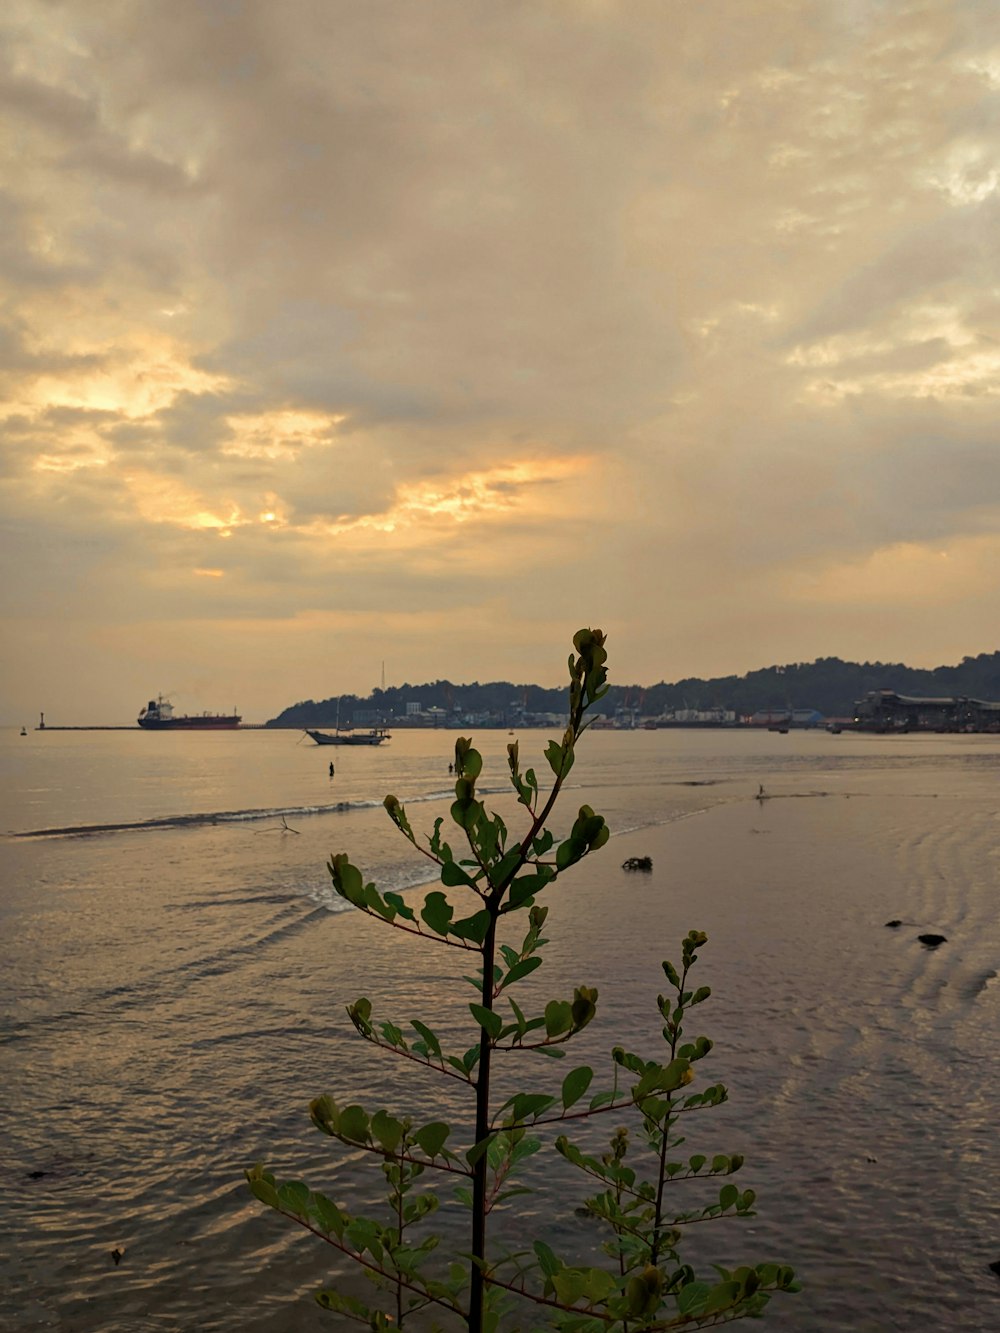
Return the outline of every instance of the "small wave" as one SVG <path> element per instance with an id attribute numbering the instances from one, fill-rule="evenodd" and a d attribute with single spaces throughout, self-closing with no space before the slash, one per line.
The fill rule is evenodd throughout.
<path id="1" fill-rule="evenodd" d="M 283 807 L 253 808 L 240 810 L 191 813 L 140 820 L 45 828 L 9 833 L 8 837 L 15 839 L 51 837 L 82 837 L 116 833 L 143 832 L 178 828 L 185 829 L 196 827 L 277 819 L 295 818 L 376 808 L 381 802 L 363 801 L 343 801 L 331 804 Z"/>
<path id="2" fill-rule="evenodd" d="M 100 835 L 191 828 L 275 819 L 279 820 L 379 808 L 384 802 L 380 799 L 356 799 L 324 804 L 239 809 L 239 810 L 195 812 L 127 821 L 110 821 L 97 824 L 60 826 L 18 831 L 12 830 L 1 836 L 14 840 L 65 837 L 90 837 Z M 450 788 L 411 794 L 403 804 L 414 804 L 454 799 Z M 506 791 L 503 787 L 479 787 L 479 794 L 484 796 Z"/>
<path id="3" fill-rule="evenodd" d="M 998 974 L 995 970 L 991 969 L 972 979 L 967 990 L 967 998 L 974 999 L 989 989 L 991 982 L 998 980 Z"/>

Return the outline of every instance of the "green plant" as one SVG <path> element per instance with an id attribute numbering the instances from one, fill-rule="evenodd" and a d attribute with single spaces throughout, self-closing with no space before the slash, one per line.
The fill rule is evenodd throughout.
<path id="1" fill-rule="evenodd" d="M 449 812 L 466 844 L 458 856 L 444 839 L 440 817 L 425 845 L 415 836 L 401 802 L 388 795 L 384 806 L 402 834 L 437 866 L 442 886 L 471 895 L 472 912 L 462 916 L 441 890 L 429 892 L 418 914 L 398 893 L 378 891 L 343 854 L 328 864 L 336 892 L 356 907 L 399 930 L 476 955 L 475 998 L 468 1006 L 479 1036 L 461 1055 L 446 1051 L 438 1035 L 420 1019 L 410 1018 L 407 1031 L 390 1020 L 377 1021 L 365 996 L 347 1008 L 354 1026 L 365 1041 L 467 1086 L 475 1106 L 469 1147 L 455 1147 L 452 1126 L 440 1121 L 425 1123 L 321 1095 L 310 1104 L 311 1119 L 321 1132 L 381 1159 L 388 1211 L 378 1218 L 351 1213 L 298 1180 L 280 1183 L 260 1164 L 246 1173 L 255 1196 L 357 1261 L 379 1290 L 372 1302 L 332 1289 L 317 1293 L 319 1303 L 374 1330 L 401 1324 L 430 1307 L 443 1319 L 473 1331 L 543 1326 L 578 1333 L 696 1328 L 760 1313 L 771 1292 L 797 1290 L 791 1268 L 772 1264 L 717 1271 L 713 1281 L 700 1280 L 678 1254 L 685 1226 L 725 1215 L 751 1216 L 755 1196 L 727 1179 L 743 1165 L 741 1156 L 696 1154 L 676 1161 L 682 1121 L 727 1099 L 721 1084 L 689 1092 L 695 1066 L 713 1046 L 707 1038 L 683 1039 L 685 1016 L 709 997 L 709 988 L 689 989 L 689 975 L 707 936 L 692 930 L 683 942 L 681 967 L 663 963 L 669 992 L 657 1000 L 666 1058 L 652 1060 L 615 1046 L 610 1086 L 588 1097 L 595 1073 L 588 1065 L 570 1070 L 555 1093 L 519 1092 L 496 1106 L 490 1090 L 494 1053 L 539 1053 L 553 1057 L 595 1017 L 598 991 L 583 985 L 529 1017 L 510 992 L 541 966 L 547 908 L 536 901 L 560 874 L 608 842 L 605 820 L 584 804 L 566 836 L 558 841 L 545 826 L 573 764 L 587 711 L 606 691 L 606 653 L 602 631 L 583 629 L 573 638 L 567 731 L 545 748 L 552 779 L 546 795 L 533 769 L 521 772 L 517 742 L 507 746 L 510 778 L 528 828 L 518 839 L 476 796 L 482 757 L 464 737 L 455 744 L 455 799 Z M 564 1159 L 601 1186 L 584 1207 L 606 1227 L 609 1266 L 570 1265 L 538 1238 L 528 1250 L 496 1253 L 488 1244 L 488 1222 L 495 1208 L 525 1190 L 525 1164 L 541 1145 L 537 1132 L 626 1111 L 637 1121 L 634 1132 L 618 1127 L 600 1158 L 560 1134 L 554 1146 Z M 436 1265 L 434 1233 L 417 1240 L 421 1222 L 440 1206 L 440 1195 L 417 1184 L 429 1171 L 456 1183 L 455 1196 L 471 1213 L 465 1258 Z M 678 1212 L 672 1201 L 680 1182 L 706 1177 L 727 1178 L 707 1205 Z M 518 945 L 500 937 L 518 913 L 526 924 Z M 634 1158 L 648 1163 L 646 1179 L 631 1165 Z M 532 1324 L 514 1313 L 534 1309 Z"/>

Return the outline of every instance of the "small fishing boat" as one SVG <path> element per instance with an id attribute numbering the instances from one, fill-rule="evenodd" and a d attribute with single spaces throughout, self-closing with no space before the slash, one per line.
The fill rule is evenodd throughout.
<path id="1" fill-rule="evenodd" d="M 373 728 L 368 731 L 359 732 L 338 730 L 332 734 L 310 729 L 305 729 L 306 734 L 318 745 L 372 746 L 381 744 L 392 738 L 385 728 Z"/>

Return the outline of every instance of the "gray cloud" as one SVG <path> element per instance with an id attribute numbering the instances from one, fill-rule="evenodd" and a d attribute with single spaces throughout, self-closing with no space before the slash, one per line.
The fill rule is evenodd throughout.
<path id="1" fill-rule="evenodd" d="M 989 10 L 977 4 L 794 3 L 503 5 L 477 0 L 215 4 L 134 0 L 99 8 L 73 0 L 45 9 L 16 0 L 4 11 L 0 102 L 12 127 L 0 195 L 0 268 L 9 294 L 0 341 L 0 514 L 22 576 L 5 594 L 25 652 L 8 655 L 6 696 L 24 712 L 37 685 L 30 653 L 57 620 L 86 627 L 87 691 L 113 705 L 115 683 L 142 694 L 157 652 L 174 679 L 240 681 L 243 706 L 266 714 L 328 677 L 328 636 L 350 639 L 358 663 L 399 652 L 412 676 L 505 674 L 548 678 L 577 619 L 608 620 L 619 642 L 618 677 L 656 679 L 835 653 L 931 662 L 984 647 L 980 609 L 998 601 L 998 468 L 992 407 L 1000 364 L 996 271 L 1000 84 Z M 943 551 L 955 573 L 942 588 L 931 634 L 919 582 Z M 462 617 L 465 661 L 441 660 L 447 616 Z M 279 623 L 300 665 L 301 687 L 269 637 Z M 842 596 L 854 571 L 873 604 Z"/>

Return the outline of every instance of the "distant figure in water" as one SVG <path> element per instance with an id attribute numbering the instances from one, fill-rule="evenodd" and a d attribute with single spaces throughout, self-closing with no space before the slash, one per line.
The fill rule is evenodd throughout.
<path id="1" fill-rule="evenodd" d="M 329 775 L 331 779 L 335 772 L 334 763 L 330 761 L 329 768 Z"/>
<path id="2" fill-rule="evenodd" d="M 448 768 L 449 773 L 453 773 L 454 769 L 453 763 L 449 763 Z"/>
<path id="3" fill-rule="evenodd" d="M 760 799 L 765 796 L 765 790 L 763 784 L 759 784 L 757 798 Z"/>

